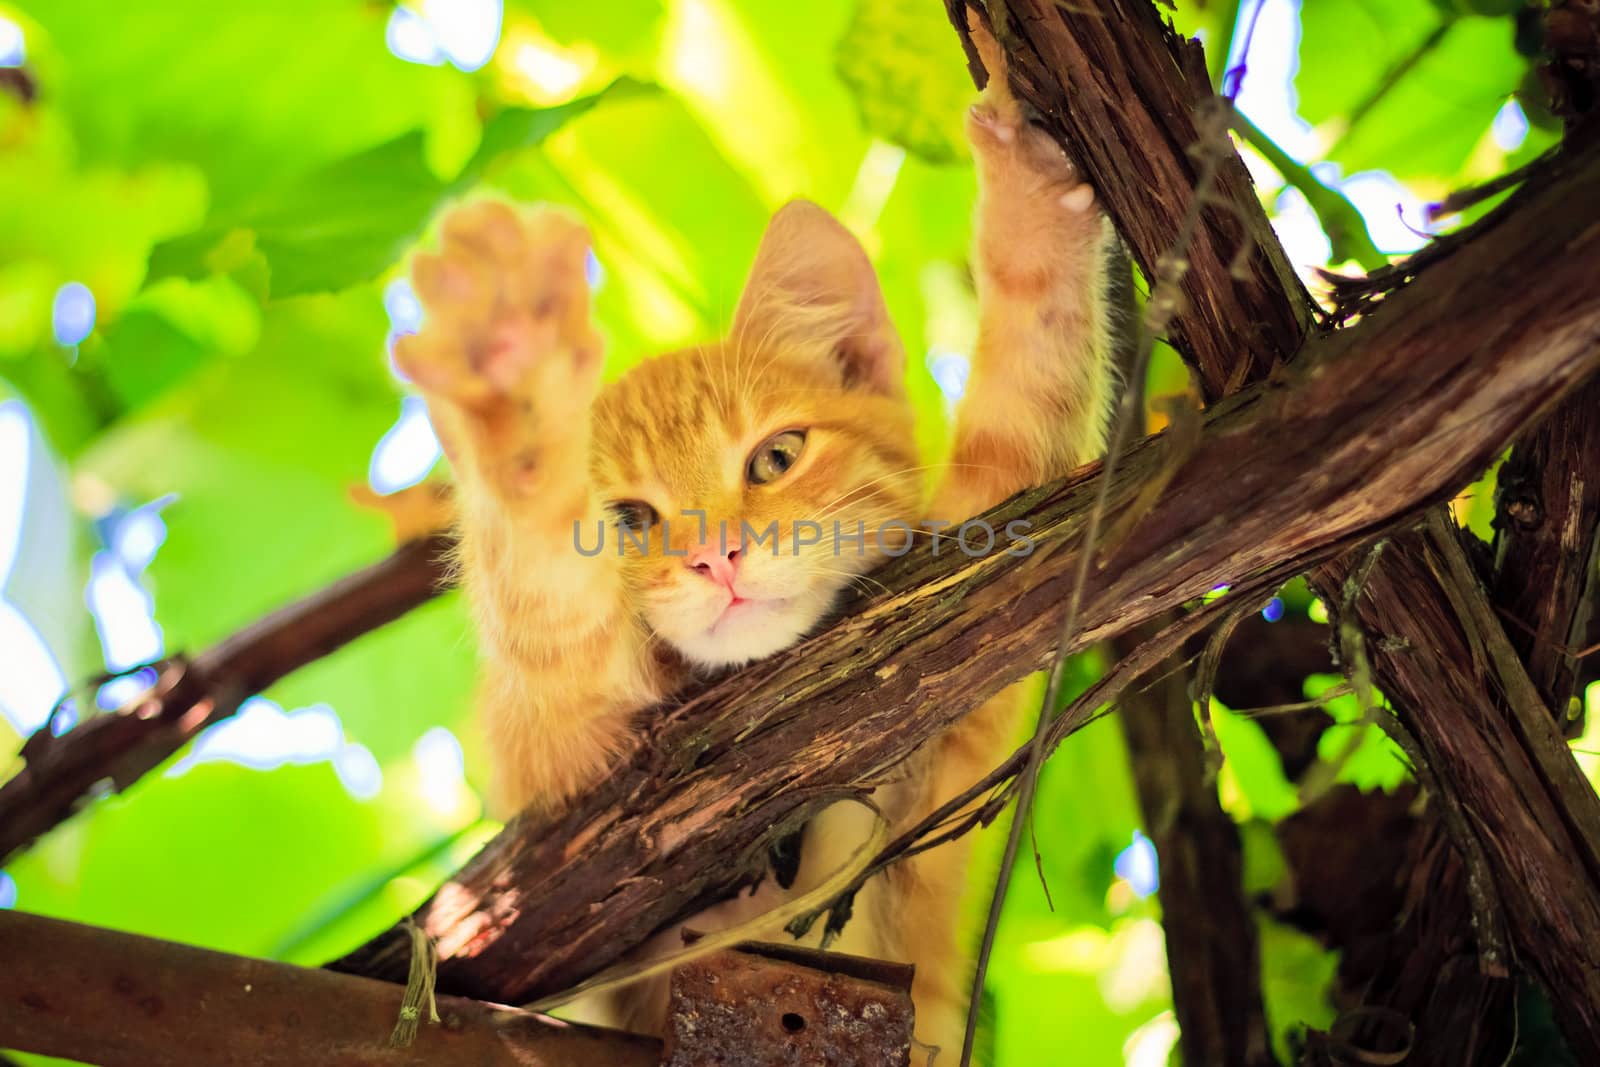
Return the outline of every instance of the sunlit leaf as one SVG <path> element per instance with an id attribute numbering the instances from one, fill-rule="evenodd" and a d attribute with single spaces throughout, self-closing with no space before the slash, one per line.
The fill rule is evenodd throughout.
<path id="1" fill-rule="evenodd" d="M 1433 6 L 1401 0 L 1308 0 L 1302 14 L 1301 70 L 1296 80 L 1302 114 L 1313 123 L 1328 122 L 1336 137 L 1326 156 L 1349 174 L 1372 169 L 1384 169 L 1401 179 L 1427 180 L 1432 188 L 1459 169 L 1488 129 L 1496 112 L 1520 84 L 1528 61 L 1516 52 L 1512 19 L 1442 16 Z M 1329 48 L 1323 42 L 1361 41 L 1361 48 Z"/>
<path id="2" fill-rule="evenodd" d="M 659 41 L 664 11 L 662 0 L 609 0 L 604 4 L 573 3 L 568 0 L 507 0 L 508 23 L 519 13 L 534 17 L 545 32 L 563 44 L 592 43 L 607 57 L 627 70 L 648 59 Z"/>
<path id="3" fill-rule="evenodd" d="M 864 126 L 875 135 L 895 143 L 931 162 L 950 162 L 968 156 L 961 120 L 974 92 L 961 51 L 941 5 L 908 0 L 857 0 L 855 14 L 847 33 L 839 42 L 836 60 L 840 77 L 855 95 Z"/>
<path id="4" fill-rule="evenodd" d="M 167 0 L 161 4 L 120 5 L 91 0 L 46 0 L 22 5 L 43 26 L 46 36 L 30 44 L 60 60 L 64 77 L 44 88 L 62 100 L 87 163 L 134 167 L 150 160 L 182 161 L 198 167 L 209 183 L 213 211 L 230 211 L 269 186 L 415 130 L 458 120 L 467 80 L 458 71 L 407 64 L 389 53 L 383 32 L 388 15 L 385 5 L 297 0 L 229 7 L 226 12 L 200 0 Z"/>
<path id="5" fill-rule="evenodd" d="M 1339 954 L 1328 951 L 1312 937 L 1298 930 L 1263 917 L 1258 919 L 1261 954 L 1261 978 L 1268 1024 L 1274 1046 L 1283 1062 L 1293 1062 L 1288 1035 L 1306 1026 L 1326 1030 L 1336 1016 L 1327 992 L 1339 963 Z"/>
<path id="6" fill-rule="evenodd" d="M 258 253 L 265 264 L 271 295 L 280 298 L 339 289 L 373 279 L 395 263 L 420 234 L 427 221 L 446 196 L 463 190 L 502 154 L 537 145 L 571 118 L 590 109 L 601 98 L 598 94 L 549 109 L 507 108 L 486 124 L 480 146 L 457 180 L 447 182 L 435 176 L 425 157 L 423 135 L 418 130 L 323 168 L 253 199 L 236 212 L 213 218 L 203 230 L 159 245 L 151 255 L 150 280 L 174 277 L 196 278 L 240 270 Z M 636 94 L 646 90 L 629 82 L 621 91 Z"/>
<path id="7" fill-rule="evenodd" d="M 1318 758 L 1339 767 L 1335 782 L 1354 785 L 1363 790 L 1380 789 L 1387 791 L 1410 779 L 1409 766 L 1401 750 L 1376 723 L 1363 722 L 1363 711 L 1354 693 L 1331 699 L 1325 707 L 1336 723 L 1323 732 L 1318 741 Z M 1305 680 L 1305 693 L 1313 700 L 1345 680 L 1333 675 L 1312 675 Z M 1376 714 L 1389 714 L 1380 710 Z"/>
<path id="8" fill-rule="evenodd" d="M 1299 801 L 1296 791 L 1286 778 L 1279 755 L 1259 724 L 1253 720 L 1239 715 L 1212 702 L 1212 723 L 1225 759 L 1219 787 L 1224 802 L 1237 818 L 1255 817 L 1274 822 L 1298 809 Z"/>

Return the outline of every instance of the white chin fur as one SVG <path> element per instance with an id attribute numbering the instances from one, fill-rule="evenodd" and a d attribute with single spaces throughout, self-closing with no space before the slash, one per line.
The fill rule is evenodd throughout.
<path id="1" fill-rule="evenodd" d="M 807 635 L 819 622 L 833 598 L 801 597 L 771 605 L 751 605 L 742 617 L 728 619 L 703 630 L 689 634 L 662 634 L 690 661 L 698 667 L 714 669 L 740 666 L 764 658 L 791 646 Z"/>

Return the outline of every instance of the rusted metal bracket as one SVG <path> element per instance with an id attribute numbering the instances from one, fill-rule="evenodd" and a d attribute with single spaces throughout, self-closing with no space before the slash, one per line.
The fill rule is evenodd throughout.
<path id="1" fill-rule="evenodd" d="M 672 976 L 665 1067 L 773 1067 L 777 1065 L 826 1064 L 830 1067 L 904 1067 L 909 1063 L 914 1017 L 910 994 L 912 966 L 786 945 L 751 943 L 703 957 L 679 967 Z"/>

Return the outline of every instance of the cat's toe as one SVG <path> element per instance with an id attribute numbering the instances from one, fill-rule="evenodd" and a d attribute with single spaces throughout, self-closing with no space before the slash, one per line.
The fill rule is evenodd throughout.
<path id="1" fill-rule="evenodd" d="M 420 333 L 396 343 L 396 364 L 424 390 L 472 407 L 494 396 L 509 396 L 531 390 L 541 362 L 569 363 L 580 375 L 594 364 L 599 341 L 588 321 L 589 297 L 586 273 L 589 233 L 581 223 L 552 208 L 523 210 L 489 199 L 455 207 L 441 224 L 440 252 L 419 254 L 412 263 L 413 284 L 426 315 Z"/>
<path id="2" fill-rule="evenodd" d="M 1094 206 L 1096 199 L 1094 188 L 1086 183 L 1077 185 L 1061 193 L 1058 198 L 1058 202 L 1061 206 L 1074 213 L 1086 213 Z"/>
<path id="3" fill-rule="evenodd" d="M 1021 164 L 1028 171 L 1047 181 L 1075 186 L 1079 180 L 1077 169 L 1058 142 L 1041 127 L 1027 124 L 1020 139 L 1019 152 Z"/>
<path id="4" fill-rule="evenodd" d="M 522 220 L 511 206 L 497 200 L 483 200 L 466 203 L 453 209 L 446 217 L 441 227 L 442 246 L 449 257 L 461 261 L 471 260 L 503 266 L 512 263 L 523 253 L 525 245 L 522 229 Z"/>
<path id="5" fill-rule="evenodd" d="M 1002 145 L 1010 145 L 1016 141 L 1019 130 L 1019 125 L 1015 116 L 1003 117 L 998 109 L 988 102 L 981 102 L 973 105 L 969 110 L 968 123 L 969 138 L 974 142 L 975 146 L 988 139 L 992 139 Z"/>

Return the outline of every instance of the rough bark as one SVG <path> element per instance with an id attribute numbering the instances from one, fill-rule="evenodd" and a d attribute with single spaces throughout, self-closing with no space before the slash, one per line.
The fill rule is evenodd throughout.
<path id="1" fill-rule="evenodd" d="M 394 984 L 238 956 L 0 909 L 0 1046 L 113 1067 L 375 1067 L 451 1064 L 517 1067 L 653 1067 L 660 1062 L 661 1044 L 653 1039 L 569 1024 L 548 1017 L 452 997 L 438 998 L 439 1025 L 422 1024 L 409 1048 L 389 1047 L 404 991 Z"/>
<path id="2" fill-rule="evenodd" d="M 1395 540 L 1384 552 L 1385 566 L 1373 573 L 1357 608 L 1363 629 L 1374 639 L 1396 648 L 1380 682 L 1426 755 L 1427 768 L 1440 783 L 1443 803 L 1456 804 L 1466 813 L 1488 869 L 1476 872 L 1469 854 L 1467 877 L 1490 877 L 1504 914 L 1488 920 L 1506 923 L 1519 963 L 1540 979 L 1551 994 L 1570 1043 L 1588 1060 L 1600 1046 L 1600 892 L 1600 801 L 1570 755 L 1557 722 L 1544 706 L 1504 633 L 1453 526 L 1436 512 L 1424 529 Z"/>
<path id="3" fill-rule="evenodd" d="M 1495 604 L 1510 623 L 1507 632 L 1544 701 L 1561 718 L 1575 719 L 1581 708 L 1571 707 L 1580 683 L 1580 657 L 1574 654 L 1594 643 L 1594 603 L 1600 559 L 1600 390 L 1598 381 L 1577 392 L 1528 435 L 1518 441 L 1499 473 L 1496 497 L 1496 565 L 1493 583 Z"/>
<path id="4" fill-rule="evenodd" d="M 234 713 L 241 701 L 302 666 L 395 619 L 436 594 L 446 581 L 449 539 L 432 536 L 403 545 L 392 556 L 269 615 L 190 660 L 179 658 L 162 663 L 157 685 L 115 712 L 87 718 L 58 738 L 45 727 L 27 740 L 22 750 L 25 767 L 0 787 L 0 862 L 71 816 L 105 782 L 120 791 L 166 760 L 204 728 Z"/>
<path id="5" fill-rule="evenodd" d="M 612 777 L 557 816 L 523 815 L 417 913 L 422 926 L 440 940 L 442 988 L 517 1001 L 564 988 L 660 928 L 745 881 L 767 845 L 819 806 L 857 789 L 986 696 L 1043 664 L 1051 654 L 1094 479 L 1081 477 L 1018 497 L 991 514 L 991 523 L 1029 516 L 1038 548 L 1027 557 L 908 556 L 879 576 L 893 590 L 784 657 L 754 666 L 675 709 L 644 716 L 640 748 Z M 1600 264 L 1600 152 L 1555 167 L 1537 189 L 1526 190 L 1354 327 L 1315 337 L 1297 360 L 1264 383 L 1211 408 L 1199 439 L 1153 510 L 1118 545 L 1108 547 L 1087 588 L 1076 648 L 1172 610 L 1225 582 L 1248 597 L 1406 517 L 1471 478 L 1512 436 L 1600 365 L 1600 297 L 1586 281 Z M 1112 489 L 1113 515 L 1127 506 L 1167 458 L 1158 441 L 1134 449 Z M 402 940 L 392 932 L 340 962 L 342 969 L 393 977 L 403 970 Z"/>
<path id="6" fill-rule="evenodd" d="M 1242 891 L 1242 853 L 1238 831 L 1231 817 L 1223 810 L 1210 775 L 1185 672 L 1176 657 L 1157 669 L 1159 681 L 1120 698 L 1118 718 L 1123 730 L 1144 822 L 1160 861 L 1159 897 L 1183 1063 L 1262 1067 L 1275 1064 L 1263 1008 L 1257 928 Z M 1129 633 L 1112 644 L 1124 655 L 1140 643 Z"/>
<path id="7" fill-rule="evenodd" d="M 1037 106 L 1086 170 L 1116 216 L 1135 255 L 1147 267 L 1158 260 L 1189 202 L 1194 141 L 1162 135 L 1201 111 L 1210 93 L 1188 46 L 1174 40 L 1149 4 L 1132 0 L 1090 6 L 1022 0 L 1008 4 L 1011 35 L 1003 39 L 1023 82 L 1020 91 Z M 1505 709 L 1489 695 L 1517 683 L 1492 666 L 1430 654 L 1423 645 L 1405 649 L 1367 641 L 1377 683 L 1419 735 L 1435 765 L 1431 771 L 1451 796 L 1467 791 L 1474 805 L 1458 822 L 1501 843 L 1517 840 L 1519 783 L 1514 773 L 1491 760 L 1487 779 L 1465 761 L 1494 752 L 1489 744 L 1511 743 L 1509 762 L 1536 780 L 1569 779 L 1570 755 L 1518 735 Z M 1196 258 L 1210 300 L 1178 309 L 1187 354 L 1208 396 L 1218 396 L 1289 355 L 1298 340 L 1288 323 L 1303 324 L 1301 296 L 1272 269 L 1254 261 L 1236 278 Z M 1594 895 L 1582 853 L 1554 851 L 1547 836 L 1527 854 L 1528 870 L 1513 870 L 1509 861 L 1491 872 L 1512 916 L 1512 940 L 1531 971 L 1549 983 L 1574 976 L 1565 961 L 1587 960 L 1597 932 L 1582 913 L 1540 923 L 1541 892 L 1560 884 Z M 1424 547 L 1408 537 L 1380 561 L 1357 607 L 1358 625 L 1381 638 L 1383 621 L 1411 614 L 1438 620 L 1450 619 L 1473 592 L 1448 575 L 1414 586 L 1388 572 Z M 1587 983 L 1552 988 L 1562 1028 L 1579 1053 L 1600 1063 L 1600 1003 Z M 1211 215 L 1220 227 L 1240 219 L 1255 242 L 1223 245 L 1224 250 L 1271 256 L 1275 243 L 1263 228 L 1253 194 L 1220 181 Z M 1559 259 L 1567 235 L 1582 232 L 1598 191 L 1593 183 L 1577 186 L 1576 219 L 1550 215 L 1551 254 Z M 1451 744 L 1458 717 L 1438 694 L 1475 691 L 1471 720 L 1482 724 L 1470 745 Z M 1367 309 L 1384 309 L 1367 298 L 1439 254 L 1454 255 L 1447 240 L 1366 286 L 1358 303 Z M 1497 329 L 1516 331 L 1519 317 L 1540 312 L 1536 303 L 1518 311 L 1489 285 L 1478 286 L 1479 298 L 1496 303 L 1501 323 L 1478 343 L 1494 344 Z M 1331 603 L 1337 603 L 1357 560 L 1314 570 L 1311 583 Z M 1210 314 L 1211 305 L 1250 309 L 1252 314 L 1230 320 Z M 1593 791 L 1572 788 L 1569 799 L 1581 809 L 1593 805 Z M 1257 329 L 1236 340 L 1240 323 L 1278 324 L 1277 329 Z M 1496 266 L 1485 263 L 1484 283 L 1495 277 Z M 1116 82 L 1123 71 L 1139 72 L 1126 83 Z M 1563 836 L 1568 830 L 1558 824 L 1545 835 Z M 1109 92 L 1097 87 L 1102 79 L 1116 84 Z M 1177 175 L 1176 189 L 1162 178 Z M 1526 216 L 1515 225 L 1536 225 Z"/>
<path id="8" fill-rule="evenodd" d="M 1290 873 L 1291 887 L 1272 902 L 1282 918 L 1317 935 L 1340 949 L 1340 969 L 1333 1002 L 1344 1012 L 1377 1005 L 1396 1013 L 1414 1028 L 1409 1041 L 1397 1043 L 1393 1016 L 1381 1035 L 1347 1026 L 1346 1061 L 1361 1062 L 1353 1048 L 1367 1055 L 1398 1052 L 1409 1044 L 1408 1067 L 1497 1067 L 1506 1063 L 1514 1039 L 1526 1050 L 1533 1027 L 1531 1019 L 1520 1028 L 1508 1024 L 1516 992 L 1515 981 L 1482 973 L 1461 859 L 1431 801 L 1419 818 L 1417 790 L 1407 787 L 1394 794 L 1363 794 L 1351 787 L 1339 787 L 1279 825 L 1278 833 Z"/>

